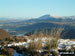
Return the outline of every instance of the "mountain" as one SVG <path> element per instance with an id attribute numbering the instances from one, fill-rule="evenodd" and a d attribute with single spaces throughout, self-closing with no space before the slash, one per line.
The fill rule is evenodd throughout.
<path id="1" fill-rule="evenodd" d="M 14 20 L 12 22 L 11 21 L 9 23 L 1 24 L 1 26 L 0 26 L 3 29 L 7 30 L 7 29 L 10 30 L 8 31 L 9 33 L 13 34 L 13 35 L 22 34 L 22 35 L 26 33 L 29 33 L 29 32 L 36 31 L 36 30 L 41 30 L 41 29 L 52 29 L 52 28 L 60 28 L 61 27 L 64 28 L 65 30 L 64 32 L 66 32 L 66 34 L 63 35 L 65 38 L 74 38 L 75 36 L 73 33 L 75 33 L 75 16 L 62 16 L 62 17 L 52 16 L 52 15 L 49 15 L 47 14 L 47 15 L 43 15 L 44 16 L 38 17 L 38 18 L 32 18 L 27 20 L 20 20 L 20 21 L 17 21 L 15 20 L 15 23 Z M 3 23 L 4 23 L 4 22 Z M 72 32 L 71 31 L 72 31 Z M 71 32 L 71 33 L 70 33 Z M 68 35 L 69 34 L 69 35 Z"/>
<path id="2" fill-rule="evenodd" d="M 48 19 L 52 17 L 53 16 L 51 16 L 47 14 L 48 15 L 44 15 L 40 17 L 38 18 L 40 19 Z"/>
<path id="3" fill-rule="evenodd" d="M 8 18 L 2 17 L 4 18 L 0 18 L 0 24 L 12 24 L 17 23 L 21 21 L 22 21 L 26 20 L 22 18 Z"/>
<path id="4" fill-rule="evenodd" d="M 3 23 L 7 24 L 5 23 L 12 24 L 18 24 L 22 23 L 20 24 L 25 23 L 29 23 L 27 24 L 32 23 L 47 22 L 75 22 L 75 16 L 64 16 L 58 17 L 60 16 L 54 16 L 47 14 L 48 15 L 44 15 L 37 18 L 31 18 L 27 20 L 23 18 L 16 19 L 14 18 L 0 18 L 0 23 L 5 24 Z"/>
<path id="5" fill-rule="evenodd" d="M 37 22 L 75 22 L 75 16 L 65 16 L 59 17 L 53 16 L 46 14 L 48 15 L 44 15 L 40 17 L 31 19 L 29 20 L 24 21 L 27 22 L 32 22 L 30 23 Z"/>

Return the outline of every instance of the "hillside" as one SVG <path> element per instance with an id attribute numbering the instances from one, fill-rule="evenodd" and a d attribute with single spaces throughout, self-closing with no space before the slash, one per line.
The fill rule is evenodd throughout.
<path id="1" fill-rule="evenodd" d="M 50 28 L 54 27 L 58 27 L 59 25 L 58 24 L 48 23 L 38 23 L 30 25 L 17 28 L 16 27 L 16 31 L 30 31 L 40 29 Z"/>
<path id="2" fill-rule="evenodd" d="M 8 37 L 12 37 L 12 35 L 5 31 L 6 30 L 0 29 L 0 39 L 2 39 Z"/>
<path id="3" fill-rule="evenodd" d="M 25 33 L 25 35 L 32 34 L 37 31 L 39 33 L 40 31 L 42 31 L 42 30 L 46 31 L 47 30 L 47 31 L 50 31 L 51 29 L 56 28 L 58 29 L 58 28 L 64 28 L 63 32 L 63 31 L 61 37 L 67 39 L 70 38 L 70 39 L 75 39 L 75 34 L 74 33 L 75 33 L 75 27 L 74 26 L 66 25 L 66 24 L 60 24 L 60 23 L 41 22 L 41 23 L 36 23 L 36 24 L 28 25 L 28 26 L 19 27 L 15 29 L 16 33 L 22 32 L 24 34 Z M 25 33 L 26 32 L 26 33 Z"/>

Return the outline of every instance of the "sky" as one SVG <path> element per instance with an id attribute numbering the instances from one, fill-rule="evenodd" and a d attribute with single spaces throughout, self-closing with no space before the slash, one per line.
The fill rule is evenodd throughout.
<path id="1" fill-rule="evenodd" d="M 48 14 L 56 16 L 74 16 L 75 14 L 75 0 L 0 0 L 0 17 L 5 17 L 18 18 L 26 18 L 39 17 L 43 15 Z"/>

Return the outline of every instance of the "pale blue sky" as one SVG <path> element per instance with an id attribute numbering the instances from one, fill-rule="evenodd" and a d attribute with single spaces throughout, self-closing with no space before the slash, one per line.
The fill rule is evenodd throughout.
<path id="1" fill-rule="evenodd" d="M 0 17 L 11 17 L 15 18 L 20 17 L 27 17 L 25 18 L 33 17 L 37 17 L 47 14 L 49 14 L 57 16 L 70 16 L 75 15 L 75 0 L 0 0 Z"/>

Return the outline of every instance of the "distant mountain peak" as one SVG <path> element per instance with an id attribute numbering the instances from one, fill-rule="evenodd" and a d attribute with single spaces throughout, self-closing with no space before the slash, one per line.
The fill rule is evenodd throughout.
<path id="1" fill-rule="evenodd" d="M 45 16 L 52 16 L 49 14 L 45 14 L 47 15 L 42 15 Z"/>
<path id="2" fill-rule="evenodd" d="M 51 15 L 47 14 L 45 15 L 44 15 L 38 18 L 41 19 L 46 19 L 51 17 Z"/>

